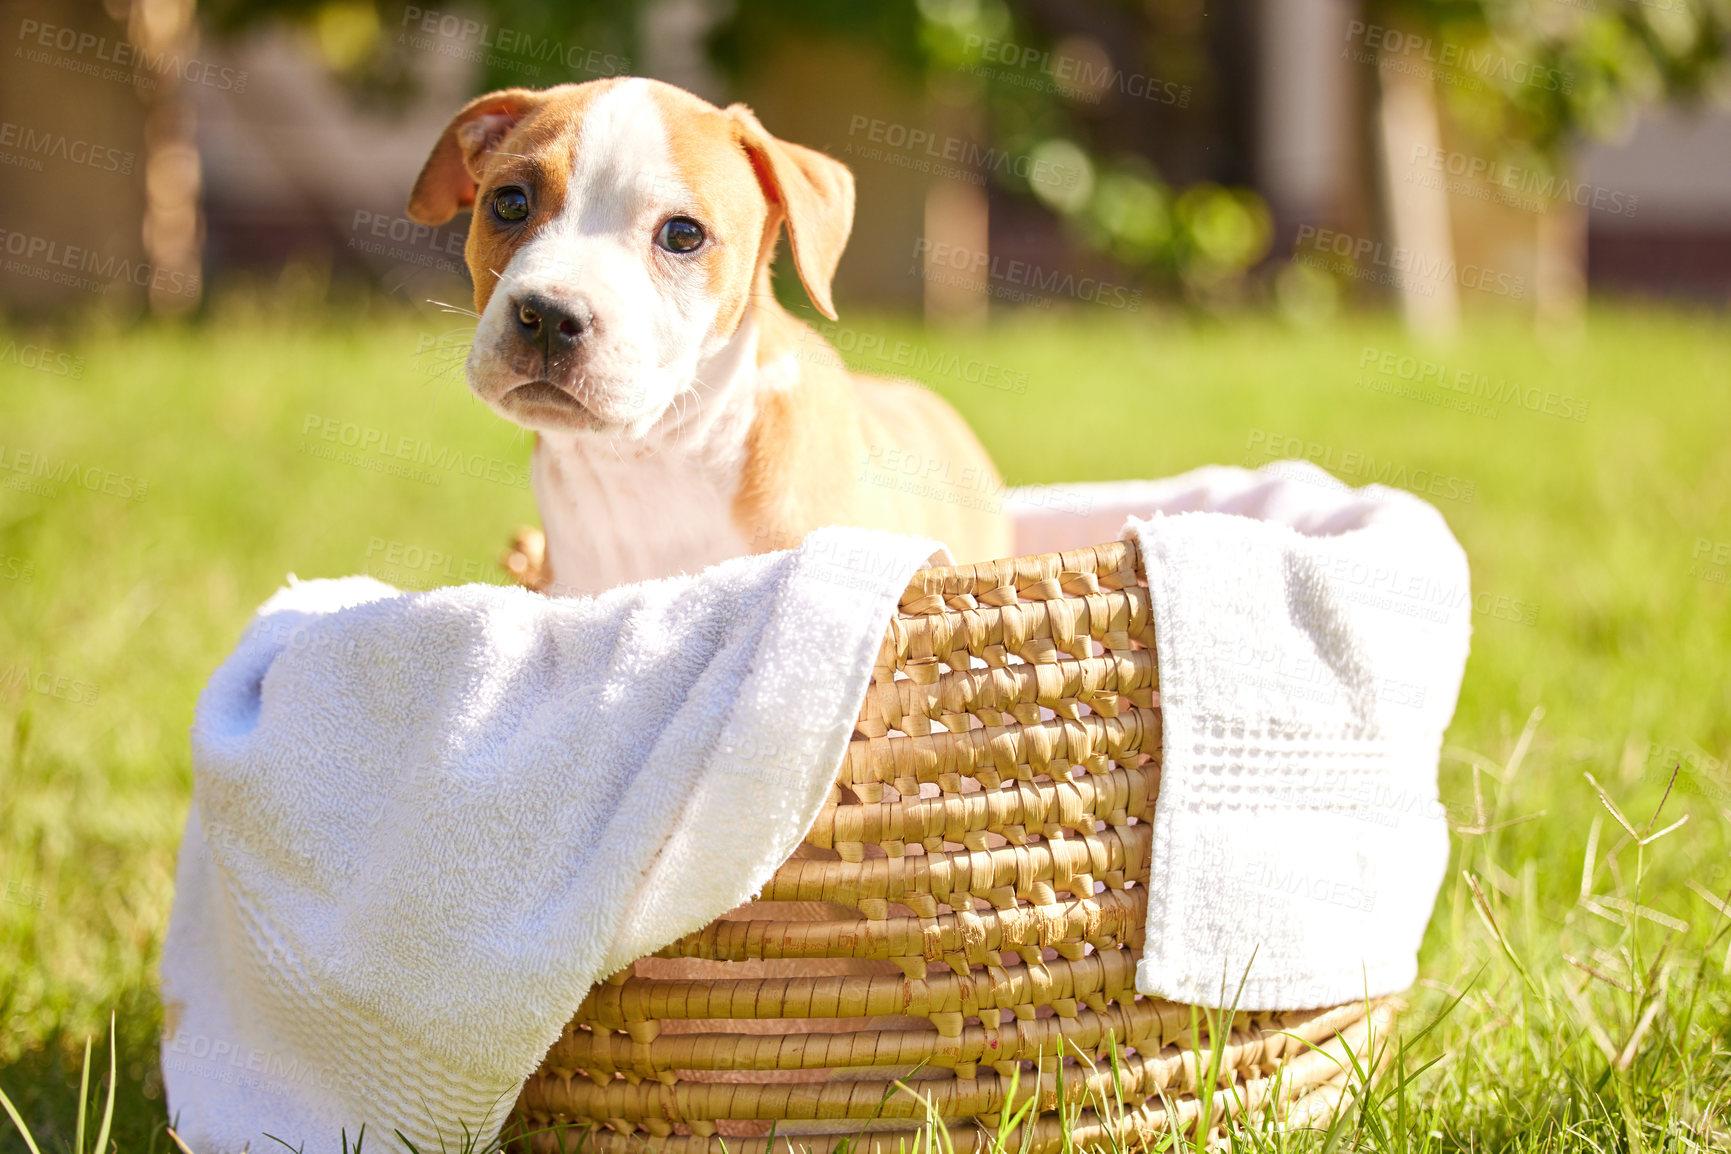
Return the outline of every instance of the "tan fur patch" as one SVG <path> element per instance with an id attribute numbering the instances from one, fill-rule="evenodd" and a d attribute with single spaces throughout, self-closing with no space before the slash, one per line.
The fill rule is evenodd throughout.
<path id="1" fill-rule="evenodd" d="M 721 334 L 734 332 L 743 317 L 759 264 L 769 209 L 732 118 L 696 97 L 670 86 L 657 86 L 650 91 L 665 125 L 671 157 L 684 187 L 690 190 L 698 208 L 697 218 L 710 232 L 707 248 L 701 254 L 710 296 L 720 303 L 714 331 Z"/>
<path id="2" fill-rule="evenodd" d="M 494 150 L 483 157 L 477 179 L 474 212 L 464 254 L 473 278 L 476 312 L 484 312 L 496 284 L 515 252 L 562 211 L 573 163 L 577 129 L 585 109 L 609 87 L 621 81 L 607 80 L 547 89 L 540 104 L 509 131 Z M 499 188 L 514 184 L 523 186 L 530 194 L 531 216 L 522 225 L 503 222 L 493 215 L 490 196 Z"/>

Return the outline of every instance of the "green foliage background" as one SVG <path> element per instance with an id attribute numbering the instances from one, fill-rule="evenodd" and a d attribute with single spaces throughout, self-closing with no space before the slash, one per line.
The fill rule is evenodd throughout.
<path id="1" fill-rule="evenodd" d="M 1244 275 L 1269 252 L 1273 227 L 1268 208 L 1253 190 L 1201 181 L 1180 187 L 1085 116 L 1059 84 L 1029 84 L 1002 69 L 976 69 L 981 41 L 996 40 L 1050 50 L 1056 30 L 1046 10 L 1028 0 L 735 0 L 709 36 L 710 57 L 737 81 L 768 67 L 776 45 L 791 35 L 869 45 L 910 80 L 981 109 L 990 146 L 1045 159 L 1073 178 L 1044 188 L 1013 174 L 994 174 L 998 183 L 1056 213 L 1078 239 L 1153 283 L 1176 287 L 1192 300 L 1218 303 L 1235 299 Z M 1457 120 L 1478 137 L 1477 151 L 1526 167 L 1567 173 L 1574 145 L 1616 129 L 1641 102 L 1697 102 L 1727 84 L 1727 53 L 1731 46 L 1731 0 L 1364 0 L 1364 23 L 1414 36 L 1383 62 L 1437 59 L 1444 51 L 1496 62 L 1461 82 L 1438 85 Z M 210 29 L 232 33 L 268 20 L 288 19 L 310 28 L 331 64 L 365 100 L 402 99 L 411 83 L 406 54 L 394 48 L 408 8 L 395 0 L 204 0 L 200 12 Z M 463 11 L 545 42 L 576 43 L 635 60 L 642 58 L 639 27 L 643 1 L 480 0 Z M 1100 0 L 1091 8 L 1143 28 L 1142 43 L 1112 45 L 1113 63 L 1153 75 L 1195 74 L 1205 94 L 1229 79 L 1210 76 L 1202 0 Z M 487 66 L 488 88 L 522 82 L 503 61 Z M 1361 34 L 1343 36 L 1343 46 L 1363 46 Z"/>

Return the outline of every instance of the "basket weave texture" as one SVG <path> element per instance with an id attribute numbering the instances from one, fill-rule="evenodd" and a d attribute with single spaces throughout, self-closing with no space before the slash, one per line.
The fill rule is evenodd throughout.
<path id="1" fill-rule="evenodd" d="M 800 849 L 747 905 L 596 986 L 522 1092 L 512 1121 L 531 1149 L 555 1151 L 572 1142 L 547 1128 L 595 1122 L 584 1148 L 609 1154 L 650 1149 L 696 1154 L 766 1154 L 773 1124 L 775 1145 L 824 1154 L 846 1140 L 858 1152 L 892 1152 L 932 1115 L 944 1118 L 959 1149 L 983 1148 L 1015 1084 L 1014 1105 L 1039 1096 L 1030 1154 L 1059 1148 L 1064 1128 L 1083 1145 L 1155 1130 L 1215 1125 L 1229 1111 L 1276 1106 L 1289 1126 L 1327 1118 L 1340 1100 L 1350 1060 L 1388 1032 L 1399 1004 L 1390 1000 L 1293 1013 L 1212 1013 L 1135 994 L 1162 746 L 1152 609 L 1133 543 L 918 572 L 890 624 L 832 795 Z M 1220 1032 L 1219 1086 L 1204 1120 L 1198 1082 L 1213 1067 L 1211 1024 Z"/>

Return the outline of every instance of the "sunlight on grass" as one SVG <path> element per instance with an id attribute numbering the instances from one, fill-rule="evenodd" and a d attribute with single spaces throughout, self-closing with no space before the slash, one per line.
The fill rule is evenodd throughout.
<path id="1" fill-rule="evenodd" d="M 1425 939 L 1422 974 L 1379 1082 L 1345 1070 L 1345 1110 L 1336 1128 L 1279 1135 L 1253 1110 L 1227 1129 L 1229 1150 L 1687 1150 L 1731 1143 L 1725 1112 L 1731 1064 L 1731 865 L 1725 833 L 1731 802 L 1731 565 L 1731 336 L 1721 317 L 1601 310 L 1582 337 L 1547 342 L 1515 328 L 1473 328 L 1450 348 L 1424 348 L 1374 317 L 1303 332 L 1261 320 L 1195 325 L 1141 318 L 1015 318 L 978 334 L 933 334 L 904 323 L 849 317 L 855 366 L 888 374 L 914 367 L 967 414 L 1012 483 L 1165 475 L 1210 462 L 1257 465 L 1286 454 L 1310 456 L 1353 485 L 1380 479 L 1430 495 L 1467 549 L 1474 570 L 1474 651 L 1442 766 L 1456 858 Z M 406 589 L 504 577 L 496 562 L 511 527 L 534 518 L 526 438 L 467 397 L 460 370 L 465 335 L 445 318 L 368 305 L 332 315 L 234 303 L 200 324 L 91 332 L 67 345 L 86 365 L 78 379 L 0 363 L 0 1086 L 43 1151 L 84 1148 L 91 1082 L 87 1039 L 109 1036 L 114 1147 L 171 1150 L 154 1044 L 162 1018 L 152 989 L 191 784 L 187 732 L 196 695 L 256 607 L 293 571 L 303 578 L 368 572 Z M 1016 1152 L 1041 1111 L 1019 1105 L 994 1126 L 1002 1154 Z M 1136 1138 L 1148 1150 L 1198 1149 L 1199 1135 L 1170 1130 Z M 6 1133 L 0 1152 L 30 1148 Z"/>

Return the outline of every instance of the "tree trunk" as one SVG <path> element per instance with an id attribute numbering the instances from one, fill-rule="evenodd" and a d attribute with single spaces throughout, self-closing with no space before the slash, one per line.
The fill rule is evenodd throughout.
<path id="1" fill-rule="evenodd" d="M 1536 324 L 1543 329 L 1568 330 L 1578 327 L 1583 320 L 1587 289 L 1587 211 L 1568 198 L 1557 198 L 1536 220 L 1534 292 Z"/>
<path id="2" fill-rule="evenodd" d="M 1460 300 L 1447 189 L 1428 186 L 1412 178 L 1414 170 L 1407 160 L 1421 147 L 1435 153 L 1441 138 L 1433 82 L 1429 76 L 1379 66 L 1376 120 L 1380 182 L 1387 234 L 1394 252 L 1388 253 L 1382 269 L 1390 276 L 1407 326 L 1417 334 L 1446 338 L 1459 328 Z"/>
<path id="3" fill-rule="evenodd" d="M 197 146 L 195 107 L 180 87 L 184 68 L 166 67 L 154 71 L 155 85 L 138 90 L 146 106 L 144 130 L 145 203 L 142 224 L 144 251 L 153 270 L 148 299 L 153 313 L 185 313 L 196 307 L 200 299 L 203 229 L 200 214 L 201 168 Z M 128 38 L 147 59 L 190 60 L 196 51 L 195 0 L 132 0 L 128 23 Z"/>
<path id="4" fill-rule="evenodd" d="M 925 240 L 923 291 L 925 318 L 928 324 L 967 328 L 982 327 L 989 314 L 989 203 L 984 174 L 974 173 L 979 182 L 934 175 L 925 194 L 923 231 Z M 986 128 L 976 93 L 966 85 L 956 85 L 953 90 L 933 91 L 931 102 L 934 121 L 941 138 L 983 139 Z M 941 251 L 969 254 L 964 261 L 935 262 L 933 255 Z M 971 265 L 970 271 L 958 271 L 957 264 Z"/>

